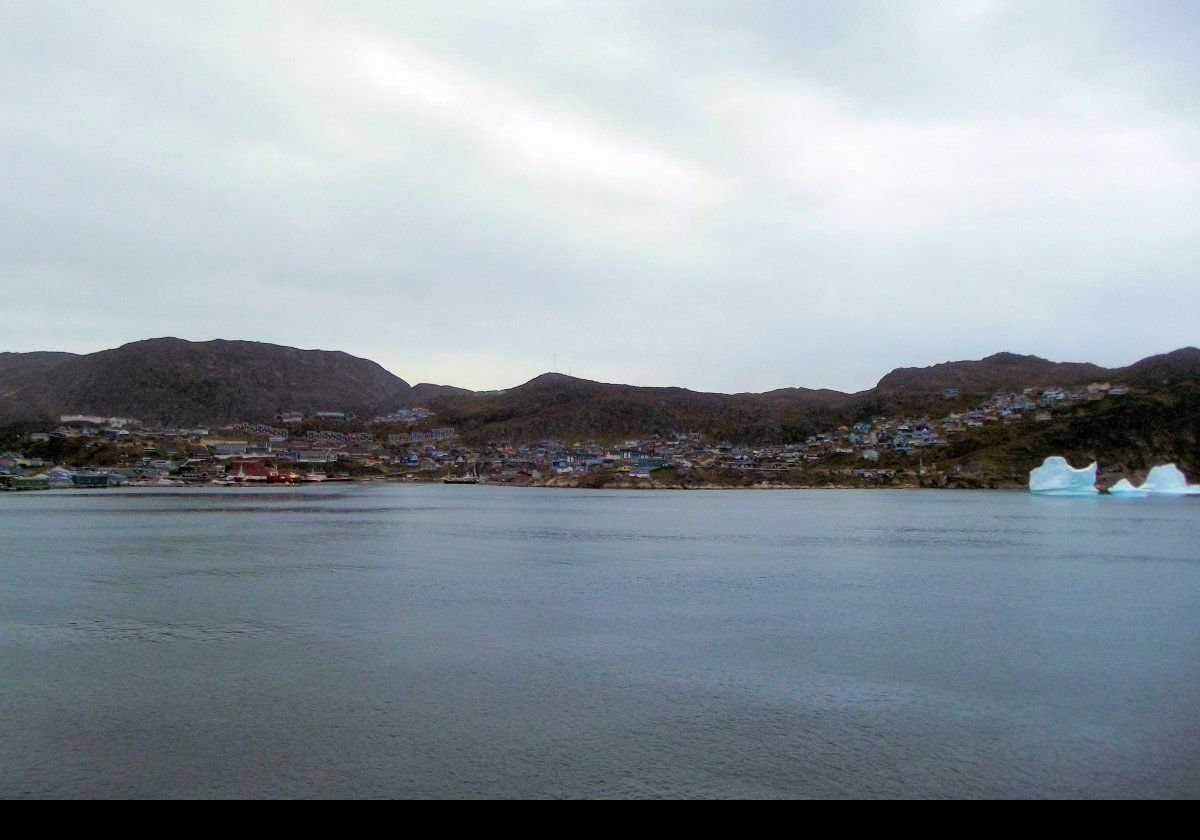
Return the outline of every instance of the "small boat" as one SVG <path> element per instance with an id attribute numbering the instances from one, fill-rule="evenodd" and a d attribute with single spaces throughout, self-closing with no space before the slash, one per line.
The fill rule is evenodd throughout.
<path id="1" fill-rule="evenodd" d="M 479 477 L 473 467 L 471 473 L 458 476 L 454 475 L 446 476 L 442 479 L 443 483 L 448 484 L 476 484 L 480 483 Z"/>
<path id="2" fill-rule="evenodd" d="M 167 487 L 179 486 L 183 486 L 185 482 L 181 480 L 166 478 L 158 478 L 156 479 L 151 479 L 135 482 L 128 482 L 134 486 Z"/>

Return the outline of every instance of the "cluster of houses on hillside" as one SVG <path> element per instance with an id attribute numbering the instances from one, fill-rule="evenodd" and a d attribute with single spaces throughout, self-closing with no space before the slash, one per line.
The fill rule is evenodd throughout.
<path id="1" fill-rule="evenodd" d="M 421 407 L 400 409 L 390 414 L 376 417 L 373 422 L 378 423 L 403 423 L 412 424 L 420 422 L 432 416 L 432 412 L 429 409 Z"/>
<path id="2" fill-rule="evenodd" d="M 54 429 L 28 434 L 29 451 L 47 450 L 55 440 L 78 444 L 70 449 L 76 461 L 92 452 L 105 465 L 57 466 L 38 457 L 8 451 L 0 461 L 0 486 L 10 489 L 42 489 L 46 487 L 90 487 L 151 483 L 214 482 L 263 478 L 267 473 L 293 480 L 336 477 L 327 473 L 333 464 L 345 469 L 362 468 L 384 472 L 396 468 L 398 454 L 394 440 L 386 446 L 375 433 L 326 429 L 299 431 L 289 428 L 295 422 L 328 421 L 337 426 L 346 426 L 347 412 L 320 412 L 312 416 L 280 414 L 274 424 L 238 423 L 219 428 L 197 427 L 162 427 L 142 424 L 134 419 L 85 415 L 63 415 Z M 447 441 L 457 436 L 452 428 L 406 432 L 405 442 L 430 440 Z M 427 418 L 431 413 L 420 408 L 405 416 Z"/>
<path id="3" fill-rule="evenodd" d="M 273 424 L 241 423 L 215 429 L 146 427 L 132 419 L 66 415 L 52 431 L 30 434 L 31 451 L 56 438 L 77 440 L 84 445 L 120 455 L 118 464 L 83 468 L 59 466 L 13 452 L 0 453 L 0 484 L 11 489 L 39 489 L 43 487 L 86 487 L 147 483 L 323 480 L 355 474 L 421 477 L 468 472 L 499 483 L 529 483 L 546 477 L 610 470 L 647 478 L 656 468 L 673 467 L 784 473 L 823 461 L 862 478 L 887 478 L 895 472 L 880 463 L 886 453 L 924 453 L 947 445 L 957 436 L 990 423 L 1049 420 L 1055 408 L 1129 393 L 1126 386 L 1096 383 L 1072 391 L 1053 386 L 995 393 L 980 405 L 940 417 L 881 417 L 839 427 L 786 444 L 749 446 L 707 440 L 698 432 L 612 443 L 546 441 L 530 444 L 463 445 L 452 427 L 438 427 L 392 432 L 402 415 L 410 425 L 434 416 L 426 409 L 408 409 L 375 421 L 388 424 L 385 432 L 324 429 L 290 430 L 290 415 L 280 415 Z M 344 428 L 341 412 L 324 412 Z M 948 400 L 959 396 L 952 388 L 946 390 Z"/>
<path id="4" fill-rule="evenodd" d="M 168 476 L 172 465 L 166 461 L 152 461 L 148 463 L 116 469 L 71 468 L 49 464 L 38 458 L 32 457 L 28 458 L 13 452 L 0 453 L 0 488 L 14 490 L 29 490 L 65 488 L 98 488 L 124 484 L 148 482 Z"/>

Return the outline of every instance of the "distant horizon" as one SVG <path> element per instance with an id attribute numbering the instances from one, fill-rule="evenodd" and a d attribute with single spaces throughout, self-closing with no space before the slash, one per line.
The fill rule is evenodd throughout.
<path id="1" fill-rule="evenodd" d="M 1196 345 L 1186 344 L 1156 352 L 1146 353 L 1129 360 L 1107 363 L 1086 359 L 1056 359 L 1036 353 L 1026 353 L 1010 349 L 998 350 L 973 358 L 962 357 L 917 364 L 895 364 L 881 368 L 876 378 L 866 386 L 850 389 L 832 386 L 797 383 L 780 385 L 757 390 L 741 388 L 729 390 L 717 390 L 694 387 L 685 383 L 641 382 L 616 379 L 600 379 L 577 372 L 562 370 L 543 370 L 521 378 L 509 384 L 491 387 L 473 387 L 455 382 L 442 382 L 409 375 L 372 357 L 335 347 L 305 347 L 255 339 L 221 337 L 198 339 L 188 339 L 174 334 L 132 339 L 112 346 L 84 352 L 57 348 L 41 348 L 30 350 L 0 350 L 0 355 L 7 353 L 66 353 L 78 356 L 85 356 L 143 342 L 163 340 L 177 340 L 198 344 L 220 341 L 257 343 L 305 351 L 338 352 L 379 364 L 383 369 L 414 387 L 421 384 L 462 388 L 478 393 L 506 391 L 527 383 L 542 376 L 554 374 L 605 384 L 653 388 L 680 388 L 699 393 L 714 393 L 732 395 L 741 393 L 758 394 L 793 388 L 817 391 L 831 391 L 851 395 L 871 390 L 888 374 L 899 369 L 923 369 L 945 364 L 982 361 L 993 356 L 1005 354 L 1035 358 L 1059 364 L 1092 364 L 1105 369 L 1120 369 L 1150 358 L 1190 349 L 1197 349 Z"/>

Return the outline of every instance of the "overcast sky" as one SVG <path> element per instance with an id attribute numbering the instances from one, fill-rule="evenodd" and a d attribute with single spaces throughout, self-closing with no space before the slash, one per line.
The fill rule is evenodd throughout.
<path id="1" fill-rule="evenodd" d="M 735 391 L 791 386 L 866 389 L 892 367 L 978 357 L 1002 350 L 1117 365 L 1200 340 L 1200 2 L 934 2 L 424 3 L 0 2 L 0 288 L 5 316 L 0 350 L 98 350 L 146 337 L 243 338 L 361 354 L 409 380 L 506 388 L 552 368 L 599 380 Z"/>

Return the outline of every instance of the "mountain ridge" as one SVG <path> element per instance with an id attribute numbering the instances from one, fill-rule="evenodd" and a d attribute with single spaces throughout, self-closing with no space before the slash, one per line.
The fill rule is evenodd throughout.
<path id="1" fill-rule="evenodd" d="M 770 439 L 808 434 L 822 426 L 873 413 L 919 410 L 943 400 L 947 388 L 968 396 L 1041 385 L 1069 386 L 1117 377 L 1128 384 L 1160 387 L 1179 380 L 1200 381 L 1200 349 L 1189 347 L 1148 357 L 1122 368 L 1105 368 L 1086 362 L 1054 362 L 1040 357 L 1003 352 L 980 359 L 945 362 L 925 367 L 897 367 L 883 376 L 874 388 L 854 393 L 789 386 L 759 393 L 702 392 L 674 386 L 638 386 L 599 382 L 550 371 L 504 391 L 482 392 L 425 382 L 414 386 L 374 362 L 339 351 L 305 350 L 262 342 L 219 339 L 200 342 L 168 337 L 138 341 L 87 355 L 54 352 L 0 353 L 0 416 L 12 419 L 75 413 L 136 417 L 144 421 L 174 424 L 272 420 L 281 411 L 345 411 L 367 417 L 415 405 L 429 405 L 445 424 L 458 426 L 467 437 L 530 438 L 564 435 L 620 435 L 691 430 L 746 439 Z"/>

